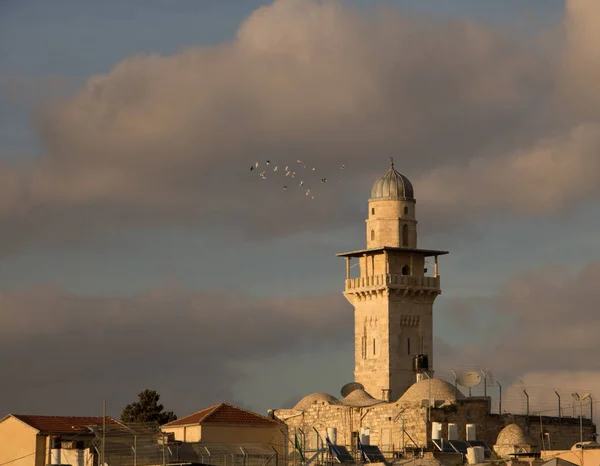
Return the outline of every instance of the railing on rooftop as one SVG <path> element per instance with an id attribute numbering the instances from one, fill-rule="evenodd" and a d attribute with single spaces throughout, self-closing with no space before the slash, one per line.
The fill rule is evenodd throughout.
<path id="1" fill-rule="evenodd" d="M 383 274 L 377 275 L 346 279 L 346 290 L 351 290 L 363 288 L 367 288 L 387 286 L 391 288 L 414 287 L 428 289 L 439 289 L 439 277 L 418 276 L 414 276 L 395 274 Z"/>

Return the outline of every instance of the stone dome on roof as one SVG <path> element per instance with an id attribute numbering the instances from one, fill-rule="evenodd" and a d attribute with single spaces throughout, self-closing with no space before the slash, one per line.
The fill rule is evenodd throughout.
<path id="1" fill-rule="evenodd" d="M 330 404 L 339 404 L 339 400 L 333 396 L 329 394 L 321 392 L 315 392 L 304 397 L 295 405 L 293 409 L 303 411 L 309 408 L 313 404 L 319 401 L 324 401 Z"/>
<path id="2" fill-rule="evenodd" d="M 393 159 L 391 159 L 391 165 L 387 173 L 377 180 L 372 187 L 370 200 L 414 200 L 414 190 L 410 181 L 403 175 L 394 169 Z"/>
<path id="3" fill-rule="evenodd" d="M 506 426 L 499 433 L 496 441 L 496 445 L 508 445 L 512 446 L 517 445 L 527 445 L 528 443 L 524 434 L 522 430 L 518 425 L 513 423 Z"/>
<path id="4" fill-rule="evenodd" d="M 423 400 L 428 400 L 431 395 L 431 401 L 438 400 L 444 400 L 455 401 L 459 399 L 464 399 L 465 397 L 455 386 L 443 380 L 433 378 L 430 380 L 426 379 L 414 384 L 400 397 L 399 401 L 404 402 L 420 402 Z"/>
<path id="5" fill-rule="evenodd" d="M 343 398 L 342 402 L 347 405 L 357 407 L 363 407 L 375 405 L 383 402 L 383 400 L 377 400 L 363 389 L 354 390 L 344 398 Z"/>

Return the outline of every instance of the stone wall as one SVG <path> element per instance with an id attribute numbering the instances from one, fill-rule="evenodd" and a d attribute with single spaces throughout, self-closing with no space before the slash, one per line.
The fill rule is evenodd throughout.
<path id="1" fill-rule="evenodd" d="M 295 429 L 301 429 L 305 434 L 305 445 L 307 450 L 314 450 L 317 446 L 317 436 L 314 429 L 318 431 L 322 442 L 326 437 L 327 428 L 333 427 L 337 428 L 337 444 L 346 446 L 352 453 L 356 448 L 356 438 L 363 428 L 369 428 L 370 444 L 379 446 L 385 455 L 408 448 L 432 447 L 428 441 L 431 437 L 431 423 L 427 421 L 430 414 L 432 422 L 442 422 L 442 438 L 448 438 L 448 423 L 455 423 L 457 427 L 458 440 L 466 440 L 466 424 L 476 424 L 476 439 L 485 441 L 491 448 L 495 444 L 498 434 L 505 425 L 515 423 L 521 427 L 528 441 L 538 449 L 541 447 L 540 422 L 539 417 L 520 415 L 502 415 L 490 413 L 491 401 L 490 397 L 470 397 L 445 406 L 439 400 L 429 412 L 426 399 L 420 404 L 409 404 L 398 402 L 382 403 L 369 407 L 354 407 L 341 404 L 330 404 L 326 401 L 319 400 L 303 411 L 290 409 L 274 411 L 275 416 L 288 425 L 290 438 L 293 438 Z M 544 416 L 542 420 L 543 431 L 549 433 L 553 449 L 570 449 L 573 444 L 579 441 L 579 418 L 557 418 Z M 584 440 L 590 440 L 597 429 L 590 421 L 584 419 L 583 432 Z"/>
<path id="2" fill-rule="evenodd" d="M 320 437 L 325 440 L 327 428 L 333 427 L 337 429 L 337 443 L 345 446 L 351 451 L 356 448 L 356 436 L 360 434 L 362 429 L 369 429 L 370 435 L 370 444 L 379 446 L 382 451 L 387 452 L 399 451 L 403 449 L 403 443 L 408 447 L 420 447 L 426 445 L 427 431 L 427 408 L 404 408 L 397 403 L 384 403 L 370 407 L 364 407 L 360 408 L 342 405 L 330 405 L 324 401 L 319 401 L 305 411 L 291 410 L 275 410 L 275 417 L 287 423 L 290 436 L 294 435 L 295 429 L 300 429 L 305 433 L 307 450 L 316 449 L 317 443 L 315 429 L 319 432 Z"/>
<path id="3" fill-rule="evenodd" d="M 383 246 L 398 247 L 406 247 L 417 248 L 417 222 L 415 216 L 415 202 L 411 200 L 400 201 L 400 200 L 369 201 L 369 215 L 366 222 L 367 244 L 367 248 L 375 248 Z M 402 236 L 402 229 L 403 225 L 408 225 L 408 243 L 404 244 Z M 409 211 L 405 214 L 405 206 Z"/>
<path id="4" fill-rule="evenodd" d="M 580 441 L 580 433 L 582 433 L 584 441 L 593 440 L 596 432 L 596 426 L 588 419 L 581 420 L 583 425 L 581 431 L 579 418 L 565 417 L 561 418 L 548 416 L 542 416 L 540 425 L 540 416 L 510 415 L 506 415 L 500 416 L 496 415 L 491 418 L 497 417 L 505 424 L 513 422 L 521 427 L 526 436 L 540 448 L 542 448 L 541 431 L 549 434 L 552 449 L 557 450 L 569 450 L 576 443 Z M 544 443 L 544 448 L 549 449 L 546 436 Z"/>

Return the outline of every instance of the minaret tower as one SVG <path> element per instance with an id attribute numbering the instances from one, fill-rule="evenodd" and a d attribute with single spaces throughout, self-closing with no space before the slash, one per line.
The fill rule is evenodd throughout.
<path id="1" fill-rule="evenodd" d="M 415 356 L 426 353 L 431 369 L 433 361 L 433 330 L 432 309 L 435 298 L 441 293 L 437 257 L 448 253 L 444 251 L 417 249 L 417 224 L 413 186 L 407 178 L 394 169 L 393 158 L 388 172 L 373 185 L 369 202 L 369 213 L 366 222 L 366 249 L 343 253 L 337 256 L 346 258 L 345 296 L 355 309 L 355 381 L 362 383 L 366 391 L 376 398 L 395 400 L 400 397 L 409 386 L 416 382 L 414 363 Z M 351 279 L 352 258 L 359 259 L 360 276 Z M 432 256 L 433 262 L 426 261 Z"/>

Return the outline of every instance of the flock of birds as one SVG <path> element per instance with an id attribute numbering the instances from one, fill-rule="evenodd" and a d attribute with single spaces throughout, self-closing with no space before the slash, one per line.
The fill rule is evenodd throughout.
<path id="1" fill-rule="evenodd" d="M 261 179 L 267 180 L 267 175 L 278 174 L 273 176 L 284 176 L 283 192 L 293 187 L 302 188 L 305 192 L 305 196 L 309 197 L 313 200 L 316 198 L 313 192 L 305 183 L 305 179 L 312 181 L 313 178 L 312 173 L 317 171 L 316 167 L 307 166 L 302 160 L 298 159 L 295 166 L 287 166 L 281 168 L 268 160 L 263 165 L 258 161 L 250 167 L 250 171 L 258 173 Z M 324 177 L 320 179 L 320 183 L 328 183 L 328 178 Z M 346 165 L 341 165 L 340 170 L 344 170 Z M 308 171 L 308 174 L 302 174 L 301 170 Z M 338 180 L 336 184 L 342 184 L 342 180 Z M 296 181 L 298 177 L 300 181 Z"/>

